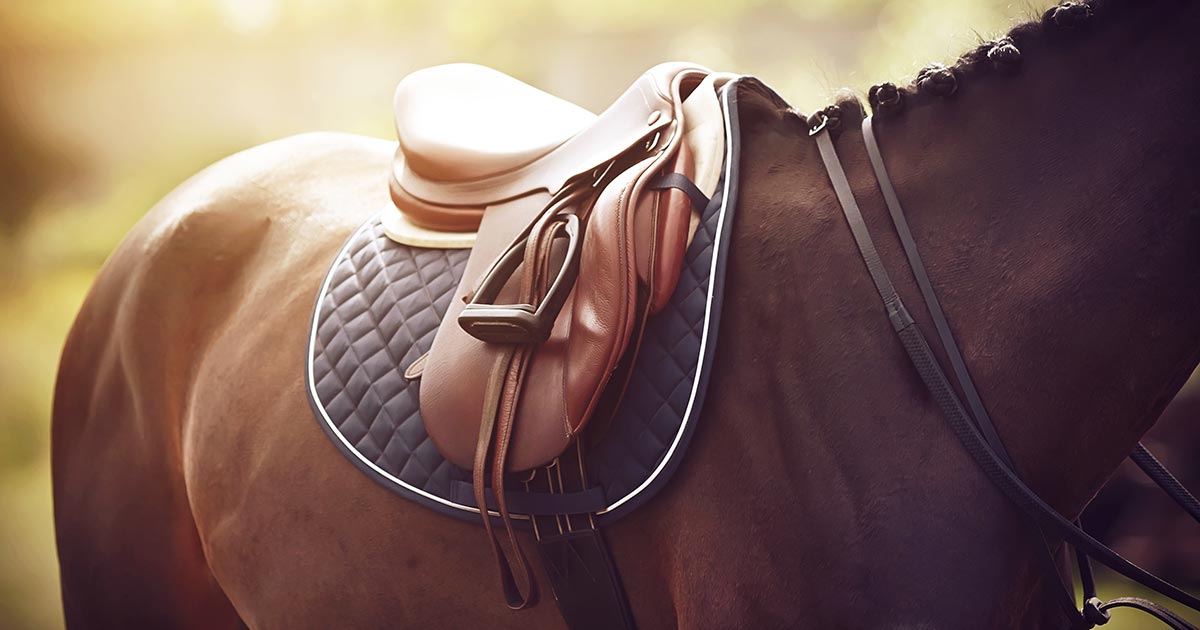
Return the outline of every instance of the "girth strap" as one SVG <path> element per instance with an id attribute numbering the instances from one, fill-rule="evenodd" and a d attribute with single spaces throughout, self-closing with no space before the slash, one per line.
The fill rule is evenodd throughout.
<path id="1" fill-rule="evenodd" d="M 571 630 L 632 630 L 636 628 L 628 600 L 604 538 L 591 512 L 565 510 L 553 515 L 530 515 L 537 540 L 537 550 L 554 598 L 567 627 Z M 536 484 L 552 494 L 570 493 L 589 486 L 581 443 L 577 442 L 550 465 L 542 468 L 532 482 L 526 484 L 527 489 Z"/>
<path id="2" fill-rule="evenodd" d="M 1011 464 L 994 449 L 967 413 L 920 330 L 915 324 L 892 284 L 863 219 L 826 129 L 823 124 L 813 132 L 823 161 L 858 248 L 887 311 L 891 323 L 922 380 L 941 409 L 953 432 L 990 480 L 1022 511 L 1054 530 L 1066 541 L 1082 552 L 1095 557 L 1114 570 L 1191 608 L 1200 610 L 1200 600 L 1129 562 L 1061 515 L 1028 488 L 1013 470 Z M 1193 628 L 1173 613 L 1161 613 L 1157 605 L 1144 605 L 1140 599 L 1113 600 L 1109 606 L 1090 601 L 1084 607 L 1089 616 L 1075 610 L 1075 619 L 1086 628 L 1104 622 L 1107 608 L 1122 606 L 1136 608 L 1152 614 L 1172 627 Z M 868 116 L 864 121 L 863 130 L 877 175 L 894 219 L 899 215 L 898 232 L 904 225 L 902 239 L 907 236 L 906 250 L 916 251 L 894 191 L 885 174 Z M 931 287 L 918 256 L 908 255 L 920 282 Z M 952 334 L 943 338 L 949 355 L 958 353 Z M 925 295 L 927 303 L 934 302 L 930 309 L 942 313 L 931 290 Z M 964 365 L 959 375 L 966 391 L 969 378 Z M 1086 570 L 1085 587 L 1090 580 L 1090 569 L 1081 564 L 1081 574 Z"/>

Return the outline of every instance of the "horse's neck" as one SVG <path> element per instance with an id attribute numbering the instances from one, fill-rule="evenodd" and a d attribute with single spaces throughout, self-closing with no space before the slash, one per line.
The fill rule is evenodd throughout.
<path id="1" fill-rule="evenodd" d="M 1099 19 L 1093 31 L 1072 44 L 1023 41 L 1024 67 L 1016 77 L 968 76 L 954 100 L 915 105 L 876 126 L 883 152 L 939 295 L 984 399 L 1021 473 L 1036 490 L 1069 515 L 1079 511 L 1148 427 L 1196 363 L 1200 340 L 1200 221 L 1195 175 L 1200 137 L 1190 115 L 1200 93 L 1181 66 L 1196 58 L 1196 9 L 1171 6 L 1172 16 L 1131 10 L 1119 20 Z M 999 627 L 1033 624 L 1050 603 L 1033 585 L 1040 575 L 1016 511 L 984 480 L 947 429 L 890 330 L 816 155 L 797 120 L 752 115 L 746 138 L 745 179 L 734 245 L 715 394 L 723 408 L 749 411 L 720 415 L 706 430 L 722 433 L 718 447 L 747 450 L 754 474 L 771 479 L 788 505 L 771 509 L 782 526 L 802 529 L 812 543 L 795 546 L 796 568 L 761 575 L 822 589 L 805 572 L 820 572 L 832 607 L 854 605 L 896 612 L 889 622 L 946 625 L 989 619 Z M 928 335 L 932 333 L 851 121 L 837 144 L 870 226 L 902 294 Z M 770 535 L 766 518 L 757 524 L 758 535 Z"/>
<path id="2" fill-rule="evenodd" d="M 1067 514 L 1079 511 L 1149 427 L 1195 366 L 1200 344 L 1200 213 L 1200 191 L 1194 171 L 1200 164 L 1200 127 L 1193 118 L 1200 86 L 1193 78 L 1200 47 L 1191 35 L 1200 21 L 1195 5 L 1167 4 L 1098 14 L 1094 29 L 1070 42 L 1028 41 L 1023 47 L 1025 66 L 1015 78 L 968 77 L 958 101 L 925 104 L 879 127 L 880 140 L 941 297 L 990 410 L 1023 475 L 1047 499 Z"/>

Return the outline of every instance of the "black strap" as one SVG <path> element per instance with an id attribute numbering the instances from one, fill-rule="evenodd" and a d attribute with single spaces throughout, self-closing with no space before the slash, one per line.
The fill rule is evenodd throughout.
<path id="1" fill-rule="evenodd" d="M 939 336 L 943 348 L 949 359 L 958 383 L 967 400 L 974 420 L 996 453 L 1010 469 L 1016 469 L 1001 440 L 974 384 L 932 285 L 885 165 L 873 129 L 871 117 L 865 117 L 862 124 L 863 140 L 880 189 L 909 264 Z M 1200 523 L 1200 503 L 1139 441 L 1130 457 L 1144 473 L 1165 491 L 1173 500 Z M 1086 554 L 1076 553 L 1081 576 L 1091 574 L 1090 562 Z M 1074 598 L 1068 586 L 1063 582 L 1060 596 L 1074 612 Z M 1060 584 L 1064 580 L 1050 556 L 1048 566 Z"/>
<path id="2" fill-rule="evenodd" d="M 1200 524 L 1200 503 L 1178 480 L 1170 471 L 1166 469 L 1144 445 L 1139 442 L 1129 458 L 1136 463 L 1142 471 L 1162 489 L 1180 506 Z"/>
<path id="3" fill-rule="evenodd" d="M 964 394 L 970 410 L 980 429 L 1000 458 L 1011 468 L 1015 467 L 981 399 L 935 292 L 888 174 L 872 129 L 871 116 L 863 119 L 862 127 L 865 145 L 881 191 L 913 274 L 959 385 Z"/>
<path id="4" fill-rule="evenodd" d="M 920 330 L 913 321 L 894 288 L 878 254 L 826 130 L 822 129 L 815 136 L 822 158 L 859 250 L 884 304 L 891 322 L 920 377 L 943 412 L 952 431 L 991 481 L 1020 509 L 1056 531 L 1064 540 L 1118 572 L 1191 608 L 1200 610 L 1200 600 L 1129 562 L 1058 513 L 1025 485 L 1008 464 L 991 446 L 967 413 Z M 1075 614 L 1089 627 L 1097 622 Z M 864 124 L 864 133 L 873 135 L 868 119 Z M 1173 619 L 1164 622 L 1169 624 L 1181 620 L 1172 614 Z M 895 199 L 894 188 L 890 194 Z"/>
<path id="5" fill-rule="evenodd" d="M 1132 597 L 1120 597 L 1101 603 L 1095 598 L 1091 598 L 1089 604 L 1094 605 L 1101 615 L 1097 621 L 1092 621 L 1097 625 L 1102 625 L 1108 621 L 1109 615 L 1108 611 L 1114 608 L 1123 607 L 1135 609 L 1150 615 L 1174 630 L 1196 630 L 1194 626 L 1171 610 L 1144 598 Z M 1090 622 L 1094 618 L 1089 618 Z"/>
<path id="6" fill-rule="evenodd" d="M 709 197 L 705 195 L 695 183 L 686 176 L 680 173 L 664 173 L 647 184 L 648 189 L 659 190 L 671 188 L 680 190 L 687 195 L 694 209 L 698 212 L 703 212 L 710 202 Z"/>
<path id="7" fill-rule="evenodd" d="M 592 513 L 561 513 L 531 516 L 539 554 L 557 606 L 569 630 L 635 630 L 636 626 L 628 599 L 609 549 Z M 583 448 L 577 439 L 575 444 L 550 465 L 540 469 L 525 486 L 526 490 L 549 496 L 579 495 L 591 486 L 587 479 Z"/>
<path id="8" fill-rule="evenodd" d="M 864 118 L 862 125 L 864 143 L 881 192 L 915 280 L 955 375 L 956 380 L 970 407 L 970 416 L 989 444 L 1007 467 L 1015 471 L 1015 466 L 985 406 L 970 374 L 920 255 L 887 170 L 873 132 L 872 120 L 869 116 Z M 1050 541 L 1036 519 L 1028 516 L 1034 545 L 1045 550 L 1038 554 L 1038 561 L 1044 574 L 1050 578 L 1046 586 L 1055 591 L 1053 595 L 1066 615 L 1077 624 L 1081 621 L 1069 575 L 1064 576 L 1059 569 Z M 1079 554 L 1079 562 L 1088 563 L 1087 557 Z"/>
<path id="9" fill-rule="evenodd" d="M 957 343 L 952 334 L 932 287 L 882 158 L 873 130 L 871 117 L 865 117 L 862 124 L 863 138 L 872 166 L 916 280 L 933 318 L 941 340 L 974 414 L 977 425 L 1002 461 L 1015 476 L 1015 468 L 1000 443 L 998 435 L 967 370 Z M 1144 472 L 1196 519 L 1200 522 L 1200 503 L 1139 442 L 1131 456 Z M 1083 581 L 1085 600 L 1098 602 L 1091 574 L 1090 558 L 1086 552 L 1077 548 L 1076 553 L 1080 574 Z M 1062 586 L 1062 591 L 1069 606 L 1074 612 L 1074 599 L 1048 553 L 1044 564 Z M 1086 604 L 1082 614 L 1087 623 L 1096 623 L 1087 617 L 1090 612 Z M 1076 521 L 1072 527 L 1082 533 L 1081 525 Z M 1153 614 L 1154 610 L 1137 607 Z M 1121 557 L 1105 547 L 1110 552 L 1122 561 Z"/>
<path id="10" fill-rule="evenodd" d="M 595 513 L 605 509 L 607 504 L 603 489 L 597 485 L 580 491 L 555 494 L 548 493 L 511 491 L 506 493 L 506 503 L 510 512 L 517 514 L 533 515 L 580 514 Z M 450 484 L 450 500 L 456 503 L 473 507 L 477 507 L 472 484 L 453 479 Z M 494 511 L 498 509 L 495 495 L 490 488 L 484 491 L 487 508 Z"/>

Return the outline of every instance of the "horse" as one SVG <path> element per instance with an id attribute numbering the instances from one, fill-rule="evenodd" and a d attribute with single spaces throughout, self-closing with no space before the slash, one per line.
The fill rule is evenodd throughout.
<path id="1" fill-rule="evenodd" d="M 392 141 L 314 132 L 258 146 L 220 161 L 173 190 L 134 227 L 100 271 L 65 344 L 55 392 L 52 435 L 54 510 L 66 621 L 71 628 L 562 627 L 552 605 L 512 613 L 498 605 L 492 558 L 476 527 L 396 499 L 347 465 L 310 419 L 301 367 L 314 294 L 327 266 L 348 234 L 390 200 L 382 182 L 396 145 Z M 605 531 L 638 625 L 644 628 L 1065 628 L 1072 622 L 1051 599 L 1026 522 L 959 445 L 888 326 L 804 117 L 758 81 L 740 83 L 741 180 L 721 329 L 705 406 L 686 460 L 660 495 Z M 1200 362 L 1200 126 L 1197 122 L 1200 7 L 1196 3 L 1112 1 L 1034 20 L 903 87 L 885 83 L 869 93 L 881 149 L 931 277 L 982 396 L 1025 484 L 1068 519 L 1080 513 Z M 837 122 L 831 139 L 902 298 L 922 303 L 889 220 L 858 125 L 867 111 L 853 95 L 842 95 L 824 116 Z M 1049 539 L 1061 570 L 1067 571 L 1063 542 Z M 913 308 L 918 327 L 931 327 L 930 313 Z"/>

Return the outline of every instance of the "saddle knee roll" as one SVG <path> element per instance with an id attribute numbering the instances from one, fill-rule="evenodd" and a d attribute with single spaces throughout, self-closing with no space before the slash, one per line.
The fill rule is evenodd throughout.
<path id="1" fill-rule="evenodd" d="M 683 84 L 697 85 L 706 74 L 684 64 L 669 64 L 644 77 L 590 130 L 562 147 L 587 150 L 588 158 L 544 161 L 545 173 L 563 171 L 550 180 L 563 183 L 542 188 L 547 191 L 507 198 L 510 190 L 525 190 L 526 175 L 517 171 L 504 187 L 487 187 L 488 196 L 506 200 L 487 203 L 484 210 L 462 204 L 463 224 L 479 219 L 478 235 L 458 289 L 438 329 L 421 378 L 420 409 L 428 435 L 445 459 L 468 471 L 478 463 L 480 447 L 504 454 L 504 470 L 514 473 L 547 464 L 564 452 L 593 416 L 607 392 L 618 398 L 625 383 L 613 382 L 649 312 L 660 310 L 673 293 L 686 250 L 693 216 L 690 196 L 673 189 L 659 190 L 652 184 L 664 173 L 678 172 L 691 178 L 694 159 L 684 146 Z M 536 223 L 548 217 L 547 212 L 571 212 L 582 218 L 583 230 L 576 282 L 540 343 L 522 343 L 516 355 L 513 344 L 478 340 L 460 326 L 458 318 L 486 273 Z M 486 304 L 524 308 L 537 305 L 519 279 L 533 277 L 518 265 L 496 296 L 494 283 L 489 283 Z M 493 424 L 483 417 L 485 407 L 493 417 L 507 417 L 505 433 L 491 447 L 480 430 Z M 406 186 L 393 179 L 393 194 L 415 191 L 421 182 L 408 170 Z M 489 386 L 504 360 L 509 369 L 503 392 Z M 483 199 L 482 193 L 460 183 L 460 199 Z M 606 128 L 618 133 L 598 134 Z"/>
<path id="2" fill-rule="evenodd" d="M 654 156 L 624 171 L 600 192 L 588 214 L 580 256 L 578 280 L 558 315 L 548 339 L 533 349 L 518 397 L 500 404 L 516 404 L 516 418 L 505 467 L 510 471 L 526 470 L 551 462 L 565 450 L 591 417 L 629 345 L 639 317 L 644 316 L 644 303 L 639 304 L 639 293 L 646 286 L 638 271 L 636 219 L 641 211 L 666 205 L 650 198 L 665 196 L 668 192 L 647 190 L 646 185 L 661 168 L 662 156 Z M 420 407 L 428 434 L 441 454 L 454 465 L 471 470 L 474 460 L 488 377 L 504 347 L 479 341 L 460 328 L 455 320 L 462 309 L 462 299 L 455 299 L 439 329 L 422 377 Z M 486 212 L 480 235 L 489 235 L 488 224 L 498 206 Z M 470 283 L 464 280 L 459 292 L 464 296 Z"/>

